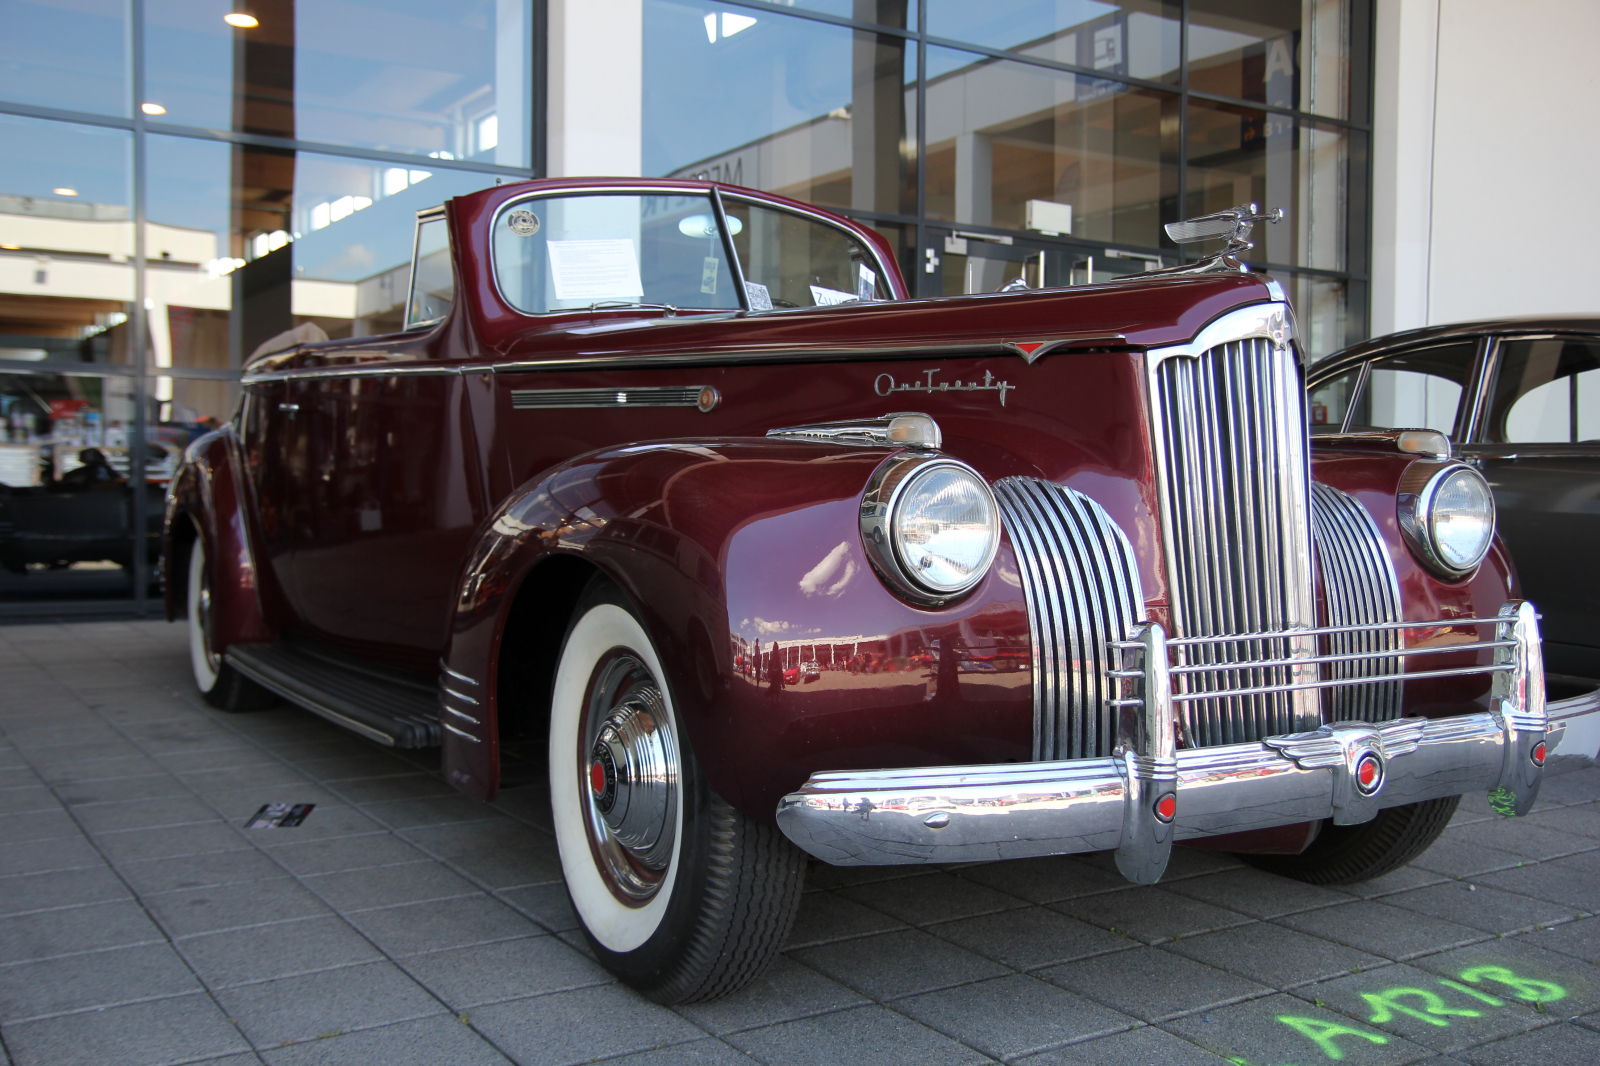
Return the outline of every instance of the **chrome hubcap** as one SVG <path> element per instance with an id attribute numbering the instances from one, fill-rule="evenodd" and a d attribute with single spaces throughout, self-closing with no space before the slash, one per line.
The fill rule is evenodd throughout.
<path id="1" fill-rule="evenodd" d="M 657 894 L 669 865 L 675 840 L 679 769 L 675 742 L 660 686 L 644 663 L 619 649 L 596 667 L 590 686 L 580 738 L 580 783 L 585 795 L 590 846 L 613 894 L 626 903 L 642 906 Z"/>

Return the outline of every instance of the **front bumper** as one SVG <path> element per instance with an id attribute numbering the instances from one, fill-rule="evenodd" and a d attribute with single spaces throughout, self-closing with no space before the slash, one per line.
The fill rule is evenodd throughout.
<path id="1" fill-rule="evenodd" d="M 1173 751 L 1174 716 L 1164 640 L 1157 625 L 1140 633 L 1144 656 L 1139 697 L 1117 702 L 1142 709 L 1127 720 L 1116 757 L 1069 761 L 818 773 L 780 802 L 776 821 L 791 841 L 810 854 L 836 865 L 970 862 L 1115 849 L 1119 868 L 1133 881 L 1151 884 L 1161 876 L 1173 841 L 1332 818 L 1337 824 L 1365 823 L 1384 808 L 1487 789 L 1496 809 L 1507 815 L 1527 813 L 1544 776 L 1594 765 L 1600 755 L 1600 689 L 1546 706 L 1537 622 L 1531 605 L 1515 602 L 1481 624 L 1496 626 L 1493 666 L 1408 674 L 1407 678 L 1490 672 L 1494 678 L 1492 710 L 1439 719 L 1407 718 L 1379 723 L 1343 722 L 1251 743 Z M 1329 687 L 1330 682 L 1306 681 L 1304 687 Z"/>

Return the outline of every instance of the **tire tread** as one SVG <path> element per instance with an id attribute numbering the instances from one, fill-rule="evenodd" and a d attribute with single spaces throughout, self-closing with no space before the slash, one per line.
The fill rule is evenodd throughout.
<path id="1" fill-rule="evenodd" d="M 1312 845 L 1299 855 L 1238 855 L 1242 861 L 1268 872 L 1317 885 L 1352 884 L 1377 878 L 1413 861 L 1435 842 L 1453 817 L 1461 797 L 1455 796 L 1383 809 L 1371 822 L 1353 826 L 1326 825 Z"/>

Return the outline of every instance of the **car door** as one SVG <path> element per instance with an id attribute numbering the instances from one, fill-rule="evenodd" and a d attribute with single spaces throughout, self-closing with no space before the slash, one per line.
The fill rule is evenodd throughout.
<path id="1" fill-rule="evenodd" d="M 1460 451 L 1477 463 L 1494 490 L 1498 513 L 1498 528 L 1516 563 L 1525 596 L 1536 604 L 1542 615 L 1546 668 L 1554 673 L 1600 678 L 1600 569 L 1591 550 L 1600 540 L 1600 338 L 1573 335 L 1527 336 L 1504 336 L 1495 340 L 1473 437 Z"/>

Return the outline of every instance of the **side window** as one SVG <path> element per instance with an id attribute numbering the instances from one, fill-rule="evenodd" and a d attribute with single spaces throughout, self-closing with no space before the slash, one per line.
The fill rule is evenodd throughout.
<path id="1" fill-rule="evenodd" d="M 1476 339 L 1468 339 L 1375 360 L 1351 418 L 1350 430 L 1430 429 L 1453 436 L 1464 390 L 1473 368 L 1477 344 Z"/>
<path id="2" fill-rule="evenodd" d="M 1320 384 L 1311 390 L 1309 409 L 1310 432 L 1314 434 L 1341 432 L 1360 373 L 1360 366 Z"/>
<path id="3" fill-rule="evenodd" d="M 1485 435 L 1488 441 L 1498 443 L 1563 443 L 1600 442 L 1600 344 L 1580 339 L 1549 338 L 1503 341 Z"/>
<path id="4" fill-rule="evenodd" d="M 446 316 L 454 299 L 455 288 L 446 221 L 441 209 L 436 213 L 425 213 L 418 221 L 410 290 L 404 328 L 411 329 L 437 322 Z"/>
<path id="5" fill-rule="evenodd" d="M 801 215 L 757 205 L 731 197 L 724 197 L 724 208 L 734 232 L 734 243 L 744 273 L 752 310 L 808 307 L 893 298 L 887 283 L 865 246 L 840 228 Z"/>

